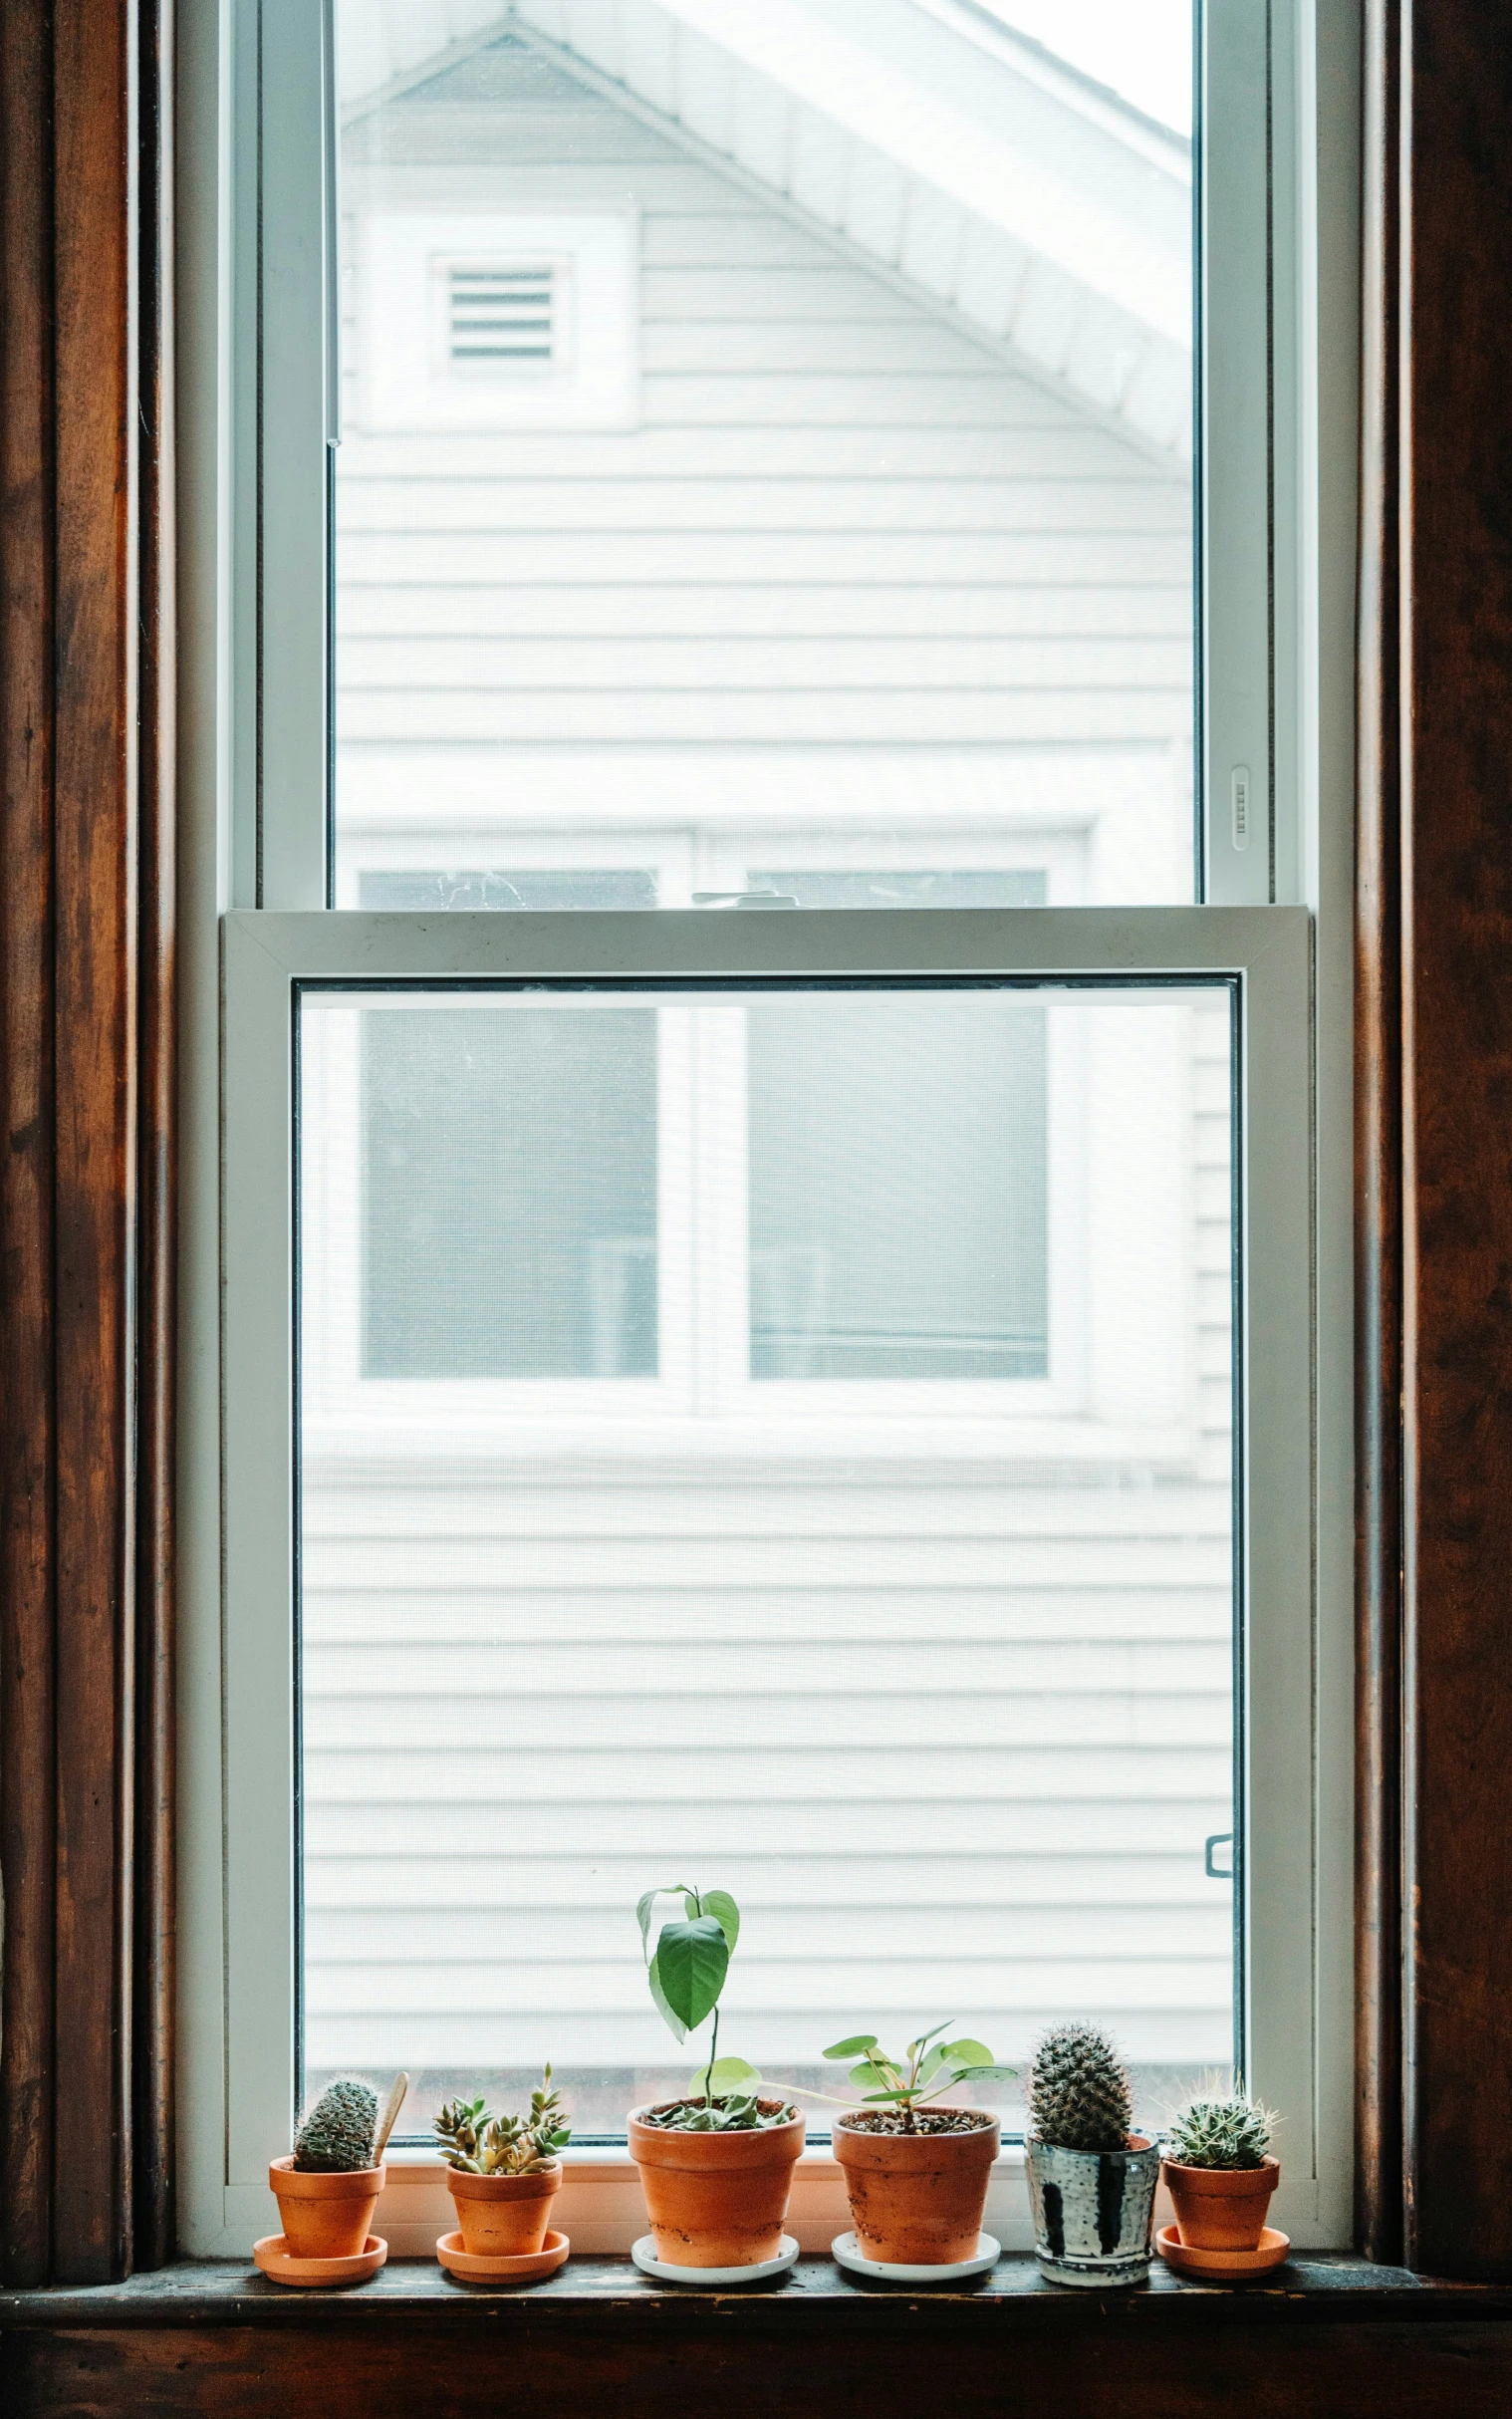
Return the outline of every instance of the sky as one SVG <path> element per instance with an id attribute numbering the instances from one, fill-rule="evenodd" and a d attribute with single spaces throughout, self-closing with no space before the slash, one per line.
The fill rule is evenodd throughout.
<path id="1" fill-rule="evenodd" d="M 1056 54 L 1113 89 L 1148 115 L 1183 134 L 1190 134 L 1193 0 L 976 0 L 1002 22 L 1040 42 Z"/>

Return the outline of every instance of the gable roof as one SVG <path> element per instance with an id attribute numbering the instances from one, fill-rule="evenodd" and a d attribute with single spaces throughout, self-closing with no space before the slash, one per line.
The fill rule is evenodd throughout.
<path id="1" fill-rule="evenodd" d="M 1180 457 L 1190 448 L 1190 146 L 968 0 L 457 0 L 425 15 L 341 0 L 342 103 L 349 118 L 510 34 L 747 179 L 1011 358 L 1069 390 L 1146 444 Z M 438 19 L 451 39 L 434 47 Z"/>

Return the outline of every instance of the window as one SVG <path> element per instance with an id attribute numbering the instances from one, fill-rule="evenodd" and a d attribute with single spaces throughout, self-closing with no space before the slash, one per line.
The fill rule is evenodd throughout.
<path id="1" fill-rule="evenodd" d="M 1318 1965 L 1341 1876 L 1322 1827 L 1315 1378 L 1312 931 L 1299 892 L 1293 538 L 1277 506 L 1297 447 L 1289 289 L 1290 12 L 1214 11 L 1201 27 L 1196 368 L 1190 140 L 999 11 L 930 0 L 623 10 L 457 15 L 409 0 L 342 23 L 334 107 L 264 131 L 262 427 L 240 468 L 263 584 L 238 557 L 238 630 L 263 702 L 236 809 L 240 899 L 226 933 L 226 1722 L 223 2242 L 241 2241 L 296 2093 L 332 2069 L 407 2066 L 415 2245 L 423 2242 L 427 2112 L 465 2084 L 513 2089 L 549 2056 L 578 2114 L 582 2240 L 619 2241 L 615 2152 L 627 2107 L 682 2078 L 645 1994 L 631 1912 L 640 1889 L 693 1864 L 747 1908 L 733 2045 L 800 2088 L 837 2032 L 956 2017 L 1017 2063 L 1044 2022 L 1080 2013 L 1119 2033 L 1151 2122 L 1202 2070 L 1239 2065 L 1308 2137 L 1284 2220 L 1300 2242 L 1336 2231 L 1343 2120 Z M 265 9 L 263 73 L 321 94 L 300 12 Z M 319 280 L 297 268 L 315 189 L 333 226 Z M 998 2190 L 1005 2241 L 1023 2237 L 1011 2155 Z"/>

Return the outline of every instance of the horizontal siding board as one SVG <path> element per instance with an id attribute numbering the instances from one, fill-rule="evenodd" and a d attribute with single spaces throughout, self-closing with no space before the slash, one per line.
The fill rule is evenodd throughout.
<path id="1" fill-rule="evenodd" d="M 640 476 L 584 483 L 488 477 L 343 482 L 338 513 L 339 538 L 416 533 L 448 536 L 455 532 L 588 534 L 607 543 L 626 533 L 741 534 L 758 529 L 793 536 L 834 533 L 862 543 L 870 533 L 923 533 L 933 543 L 960 531 L 974 536 L 1024 532 L 1190 534 L 1185 498 L 1160 483 L 1101 478 L 1065 482 L 1013 477 L 962 483 L 953 480 L 809 477 L 684 480 Z"/>
<path id="2" fill-rule="evenodd" d="M 676 638 L 855 642 L 873 636 L 895 647 L 919 645 L 920 623 L 927 619 L 923 651 L 1006 638 L 1089 639 L 1116 644 L 1127 637 L 1191 644 L 1187 590 L 1170 584 L 1091 590 L 1074 586 L 965 586 L 922 592 L 915 586 L 813 584 L 800 588 L 681 584 L 646 592 L 628 582 L 617 586 L 580 584 L 546 590 L 485 583 L 395 587 L 387 581 L 353 582 L 343 587 L 338 630 L 345 651 L 354 641 L 416 632 L 422 645 L 444 638 L 527 637 L 569 646 L 597 639 L 635 641 Z"/>
<path id="3" fill-rule="evenodd" d="M 1157 489 L 1171 496 L 1171 509 L 1190 511 L 1186 488 L 1095 426 L 1059 423 L 1051 427 L 1019 425 L 953 431 L 928 425 L 898 428 L 727 425 L 704 428 L 695 436 L 656 427 L 561 434 L 547 431 L 462 431 L 380 434 L 352 429 L 343 437 L 342 496 L 372 483 L 502 480 L 542 482 L 554 488 L 589 487 L 604 479 L 677 479 L 700 493 L 706 481 L 790 478 L 885 481 L 894 489 L 916 480 L 948 481 L 964 495 L 999 479 L 1054 481 L 1057 487 L 1090 479 Z"/>
<path id="4" fill-rule="evenodd" d="M 580 744 L 797 745 L 1080 744 L 1137 744 L 1168 737 L 1185 726 L 1189 711 L 1186 693 L 1047 691 L 1013 693 L 833 691 L 812 698 L 783 693 L 779 708 L 771 692 L 577 692 L 564 704 L 561 692 L 489 694 L 448 690 L 366 691 L 341 688 L 341 726 L 353 742 L 429 744 L 442 726 L 457 743 Z"/>
<path id="5" fill-rule="evenodd" d="M 962 640 L 874 639 L 704 640 L 691 649 L 684 640 L 620 640 L 394 637 L 348 638 L 342 654 L 342 694 L 404 689 L 541 693 L 582 688 L 608 693 L 622 688 L 735 692 L 863 691 L 891 676 L 903 690 L 1151 690 L 1184 697 L 1188 652 L 1181 639 L 1109 638 L 1094 655 L 1084 639 Z"/>
<path id="6" fill-rule="evenodd" d="M 920 626 L 928 627 L 928 601 L 955 585 L 1069 587 L 1095 577 L 1105 587 L 1178 584 L 1189 572 L 1189 543 L 1178 530 L 895 531 L 782 533 L 760 528 L 729 532 L 692 529 L 666 532 L 545 531 L 352 532 L 343 543 L 343 575 L 369 583 L 588 585 L 692 581 L 705 585 L 767 584 L 789 592 L 809 581 L 911 584 L 921 592 Z"/>
<path id="7" fill-rule="evenodd" d="M 750 1659 L 748 1643 L 642 1635 L 573 1644 L 533 1637 L 524 1607 L 510 1621 L 520 1635 L 483 1644 L 440 1645 L 427 1633 L 394 1650 L 371 1637 L 335 1646 L 327 1633 L 307 1650 L 304 1667 L 307 1738 L 324 1739 L 345 1708 L 363 1702 L 365 1725 L 387 1704 L 425 1706 L 427 1722 L 445 1721 L 451 1737 L 472 1698 L 488 1704 L 495 1720 L 505 1702 L 574 1712 L 573 1729 L 625 1730 L 620 1707 L 671 1700 L 682 1723 L 772 1723 L 775 1708 L 802 1728 L 833 1724 L 837 1699 L 850 1706 L 863 1737 L 882 1720 L 900 1738 L 920 1723 L 922 1736 L 946 1735 L 956 1719 L 993 1737 L 1000 1721 L 1073 1720 L 1077 1709 L 1098 1704 L 1122 1707 L 1130 1720 L 1135 1703 L 1149 1698 L 1179 1724 L 1192 1706 L 1227 1698 L 1230 1675 L 1227 1641 L 1034 1643 L 952 1642 L 942 1623 L 929 1622 L 927 1649 L 913 1638 L 888 1646 L 860 1635 L 837 1640 L 819 1607 L 813 1638 L 800 1644 L 772 1642 L 764 1627 L 756 1663 L 738 1696 L 730 1692 L 731 1653 Z"/>
<path id="8" fill-rule="evenodd" d="M 1057 1586 L 1068 1590 L 1116 1587 L 1129 1574 L 1127 1549 L 1118 1541 L 1075 1538 L 1018 1549 L 1013 1572 L 998 1540 L 962 1536 L 945 1547 L 938 1538 L 797 1538 L 768 1534 L 725 1539 L 622 1538 L 490 1539 L 450 1547 L 419 1539 L 410 1549 L 415 1581 L 422 1585 L 486 1584 L 498 1589 L 728 1587 L 742 1595 L 763 1587 L 826 1587 L 857 1591 L 871 1584 L 928 1590 L 943 1578 L 946 1585 L 1007 1587 L 1013 1579 L 1031 1580 L 1038 1560 Z M 392 1584 L 403 1547 L 352 1538 L 331 1555 L 318 1539 L 306 1546 L 306 1583 L 319 1589 L 329 1576 L 347 1586 Z M 1226 1579 L 1226 1538 L 1160 1541 L 1145 1549 L 1145 1585 L 1220 1584 Z M 948 1575 L 938 1567 L 948 1553 Z"/>
<path id="9" fill-rule="evenodd" d="M 880 1964 L 952 1958 L 972 1964 L 1009 1958 L 1148 1958 L 1151 1920 L 1158 1922 L 1162 1954 L 1210 1959 L 1229 1949 L 1227 1892 L 1208 1883 L 1208 1901 L 1059 1905 L 1017 1908 L 982 1904 L 964 1924 L 961 1911 L 909 1903 L 868 1913 L 865 1955 Z M 381 1961 L 503 1965 L 518 1958 L 518 1926 L 540 1912 L 508 1902 L 482 1910 L 414 1905 L 380 1910 L 366 1906 L 322 1913 L 314 1969 L 368 1968 L 376 1964 L 373 1922 L 385 1924 Z M 749 1966 L 804 1961 L 834 1967 L 851 1925 L 844 1905 L 782 1909 L 773 1920 L 744 1906 L 747 1934 L 738 1968 L 742 1981 Z M 631 1907 L 626 1900 L 611 1908 L 553 1908 L 549 1940 L 537 1944 L 542 1966 L 570 1967 L 585 1959 L 607 1966 L 639 1947 Z"/>

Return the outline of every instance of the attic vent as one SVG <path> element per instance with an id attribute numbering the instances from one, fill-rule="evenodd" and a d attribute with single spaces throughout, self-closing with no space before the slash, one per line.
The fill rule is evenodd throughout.
<path id="1" fill-rule="evenodd" d="M 479 375 L 552 370 L 560 351 L 558 336 L 559 303 L 558 280 L 554 263 L 485 267 L 450 265 L 448 272 L 447 305 L 448 363 L 453 374 Z"/>

